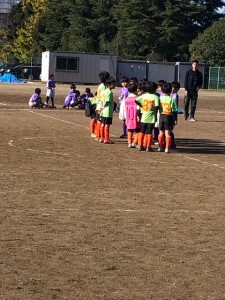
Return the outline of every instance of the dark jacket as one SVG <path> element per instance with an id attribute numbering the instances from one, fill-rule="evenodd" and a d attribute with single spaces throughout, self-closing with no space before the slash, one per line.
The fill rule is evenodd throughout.
<path id="1" fill-rule="evenodd" d="M 198 70 L 194 71 L 191 69 L 187 71 L 185 77 L 184 86 L 185 90 L 190 91 L 195 91 L 201 88 L 202 84 L 203 84 L 203 80 L 202 73 Z"/>

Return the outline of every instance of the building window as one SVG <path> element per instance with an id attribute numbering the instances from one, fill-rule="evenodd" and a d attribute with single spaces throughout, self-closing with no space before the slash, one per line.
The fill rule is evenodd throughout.
<path id="1" fill-rule="evenodd" d="M 56 68 L 57 70 L 70 71 L 74 71 L 78 72 L 79 62 L 79 58 L 60 57 L 56 57 Z"/>

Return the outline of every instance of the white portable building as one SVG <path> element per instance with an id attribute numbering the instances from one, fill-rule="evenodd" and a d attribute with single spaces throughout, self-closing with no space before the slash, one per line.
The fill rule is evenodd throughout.
<path id="1" fill-rule="evenodd" d="M 101 71 L 105 71 L 109 72 L 112 77 L 116 78 L 117 59 L 117 55 L 84 53 L 74 52 L 53 52 L 47 51 L 42 53 L 42 57 L 41 78 L 42 81 L 47 81 L 50 75 L 53 74 L 55 78 L 55 81 L 59 82 L 72 83 L 97 84 L 99 83 L 99 74 Z"/>

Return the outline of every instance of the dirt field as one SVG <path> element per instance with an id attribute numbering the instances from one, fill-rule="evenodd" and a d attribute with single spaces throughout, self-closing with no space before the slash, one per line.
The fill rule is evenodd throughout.
<path id="1" fill-rule="evenodd" d="M 179 123 L 175 131 L 177 142 L 177 149 L 168 154 L 155 152 L 149 153 L 127 148 L 127 141 L 119 139 L 121 132 L 121 122 L 115 113 L 111 134 L 115 145 L 103 145 L 91 138 L 89 132 L 89 118 L 85 118 L 83 111 L 62 109 L 64 99 L 69 90 L 68 85 L 57 85 L 56 109 L 29 110 L 27 103 L 35 87 L 41 87 L 44 95 L 46 90 L 44 84 L 0 84 L 0 187 L 1 209 L 0 213 L 1 229 L 1 286 L 0 299 L 9 300 L 46 300 L 50 299 L 67 300 L 140 300 L 144 299 L 165 300 L 225 300 L 225 137 L 224 133 L 225 119 L 225 92 L 200 91 L 196 116 L 197 122 L 185 122 L 179 114 Z M 78 86 L 79 90 L 83 93 L 85 86 Z M 182 107 L 183 91 L 181 91 L 181 109 Z M 118 87 L 115 91 L 115 98 L 118 93 Z M 91 87 L 94 93 L 97 87 Z"/>

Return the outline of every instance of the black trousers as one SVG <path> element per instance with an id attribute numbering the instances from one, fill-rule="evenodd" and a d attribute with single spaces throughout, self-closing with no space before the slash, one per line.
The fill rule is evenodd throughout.
<path id="1" fill-rule="evenodd" d="M 198 92 L 196 91 L 188 91 L 187 94 L 184 99 L 184 109 L 185 113 L 184 116 L 186 120 L 190 114 L 191 119 L 192 118 L 194 118 L 198 97 Z M 190 113 L 189 115 L 189 106 L 191 102 L 191 106 Z"/>

